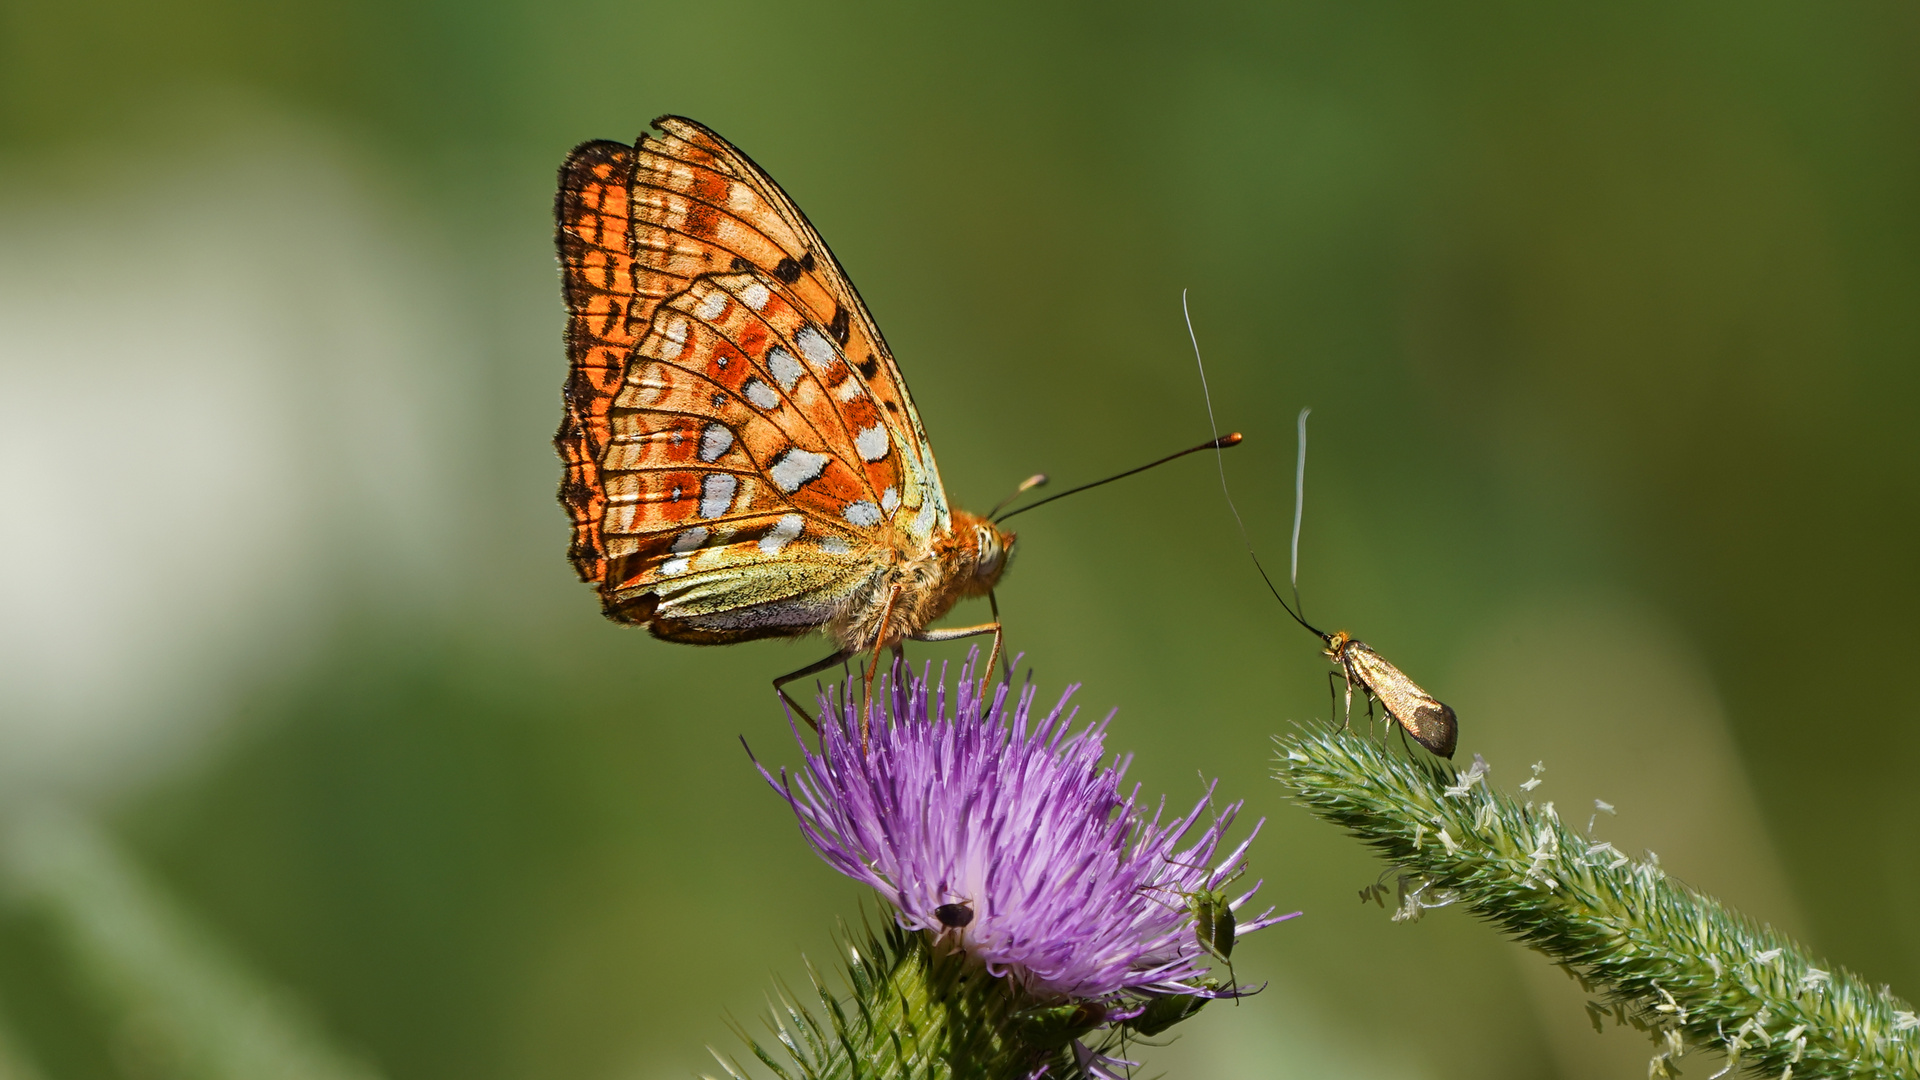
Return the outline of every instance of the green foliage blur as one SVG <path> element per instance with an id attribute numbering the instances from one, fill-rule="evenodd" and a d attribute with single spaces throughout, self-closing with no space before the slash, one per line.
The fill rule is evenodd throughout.
<path id="1" fill-rule="evenodd" d="M 658 113 L 691 115 L 745 148 L 796 197 L 851 272 L 902 361 L 956 505 L 982 510 L 1035 470 L 1079 482 L 1201 440 L 1208 424 L 1179 306 L 1188 289 L 1221 427 L 1248 435 L 1224 464 L 1265 565 L 1285 574 L 1296 410 L 1314 407 L 1300 585 L 1310 619 L 1352 629 L 1459 712 L 1461 762 L 1484 753 L 1506 786 L 1534 775 L 1570 822 L 1604 799 L 1595 830 L 1903 995 L 1920 994 L 1920 731 L 1901 688 L 1920 649 L 1920 427 L 1920 12 L 1903 4 L 1006 4 L 280 3 L 7 0 L 0 8 L 0 234 L 88 256 L 51 278 L 30 260 L 0 285 L 86 297 L 58 362 L 0 335 L 3 370 L 40 373 L 75 444 L 138 438 L 139 427 L 95 422 L 133 392 L 95 366 L 164 333 L 172 277 L 128 255 L 204 241 L 247 288 L 319 275 L 394 311 L 370 343 L 406 341 L 361 381 L 217 415 L 197 428 L 238 462 L 291 419 L 383 408 L 385 379 L 407 377 L 416 395 L 390 453 L 293 455 L 306 478 L 381 489 L 398 522 L 437 506 L 431 529 L 282 552 L 251 533 L 257 477 L 192 510 L 222 559 L 261 559 L 263 585 L 222 607 L 287 632 L 210 675 L 188 738 L 105 780 L 25 786 L 81 815 L 185 929 L 174 956 L 205 955 L 284 1005 L 301 1037 L 391 1080 L 639 1080 L 714 1071 L 704 1046 L 739 1054 L 729 1017 L 755 1029 L 773 975 L 793 981 L 872 900 L 819 864 L 747 762 L 794 757 L 769 680 L 826 652 L 819 642 L 694 650 L 607 623 L 568 566 L 551 438 L 565 366 L 551 220 L 554 169 L 579 140 L 634 137 Z M 1330 715 L 1325 661 L 1259 585 L 1205 458 L 1025 515 L 1000 609 L 1045 696 L 1072 682 L 1147 790 L 1186 804 L 1210 776 L 1266 825 L 1251 860 L 1265 901 L 1306 915 L 1242 942 L 1234 965 L 1267 993 L 1205 1014 L 1145 1060 L 1170 1076 L 1567 1077 L 1642 1075 L 1644 1037 L 1589 1029 L 1576 988 L 1544 961 L 1454 910 L 1401 926 L 1354 897 L 1381 869 L 1363 849 L 1287 802 L 1269 774 L 1273 734 Z M 214 1075 L 170 1047 L 168 961 L 122 969 L 96 949 L 139 919 L 85 915 L 86 880 L 18 855 L 0 861 L 0 1075 L 76 1080 Z M 112 601 L 55 608 L 104 626 L 158 582 L 141 522 L 107 519 L 116 477 L 86 471 L 78 535 L 116 534 L 115 556 L 60 586 L 110 581 Z M 282 310 L 232 303 L 269 340 L 310 341 L 314 366 L 370 354 L 320 334 L 333 293 L 301 284 Z M 156 361 L 137 394 L 157 408 L 176 371 Z M 28 829 L 27 798 L 5 798 L 0 827 Z M 276 358 L 222 386 L 304 371 Z M 912 660 L 957 661 L 961 646 L 918 646 Z M 189 203 L 203 225 L 148 228 Z M 325 565 L 306 593 L 268 587 Z M 0 487 L 9 517 L 39 506 Z"/>

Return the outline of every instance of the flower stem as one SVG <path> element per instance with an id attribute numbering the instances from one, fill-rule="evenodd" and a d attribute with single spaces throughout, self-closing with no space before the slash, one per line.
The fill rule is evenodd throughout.
<path id="1" fill-rule="evenodd" d="M 1846 970 L 1818 963 L 1795 941 L 1667 877 L 1654 858 L 1638 861 L 1561 823 L 1551 804 L 1523 803 L 1487 787 L 1482 761 L 1463 773 L 1435 759 L 1409 760 L 1357 734 L 1316 731 L 1281 739 L 1277 775 L 1301 804 L 1364 841 L 1403 871 L 1402 917 L 1417 917 L 1421 908 L 1459 901 L 1513 937 L 1562 963 L 1606 1004 L 1588 1007 L 1596 1023 L 1606 1013 L 1651 1031 L 1665 1045 L 1652 1064 L 1659 1074 L 1689 1046 L 1721 1050 L 1734 1067 L 1773 1077 L 1920 1077 L 1920 1018 L 1885 986 L 1875 989 Z"/>

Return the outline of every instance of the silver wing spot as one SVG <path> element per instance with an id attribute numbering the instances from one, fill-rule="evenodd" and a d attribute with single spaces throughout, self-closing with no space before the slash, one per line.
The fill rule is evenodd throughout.
<path id="1" fill-rule="evenodd" d="M 795 342 L 808 362 L 823 371 L 831 367 L 837 355 L 834 345 L 822 334 L 809 324 L 801 328 L 795 337 Z"/>
<path id="2" fill-rule="evenodd" d="M 803 373 L 803 369 L 798 361 L 782 348 L 776 346 L 769 353 L 767 359 L 769 370 L 784 391 L 792 391 Z"/>
<path id="3" fill-rule="evenodd" d="M 769 531 L 759 542 L 759 548 L 765 555 L 776 555 L 789 543 L 800 536 L 804 527 L 804 518 L 799 514 L 789 514 L 781 517 Z"/>
<path id="4" fill-rule="evenodd" d="M 733 502 L 738 486 L 738 478 L 730 473 L 712 473 L 703 478 L 700 510 L 702 517 L 709 519 L 719 518 L 727 513 Z"/>
<path id="5" fill-rule="evenodd" d="M 747 381 L 743 388 L 743 393 L 752 404 L 761 409 L 770 411 L 778 408 L 781 399 L 778 393 L 770 386 L 761 380 L 754 378 Z"/>
<path id="6" fill-rule="evenodd" d="M 890 443 L 888 433 L 884 425 L 877 423 L 858 432 L 855 439 L 856 449 L 864 461 L 875 462 L 882 460 L 888 455 Z"/>
<path id="7" fill-rule="evenodd" d="M 687 336 L 687 322 L 684 317 L 676 315 L 666 321 L 663 329 L 665 340 L 660 347 L 661 358 L 668 361 L 676 361 L 683 351 Z"/>
<path id="8" fill-rule="evenodd" d="M 732 447 L 734 440 L 733 432 L 725 424 L 713 423 L 703 429 L 698 450 L 698 457 L 702 462 L 711 463 L 716 461 Z"/>
<path id="9" fill-rule="evenodd" d="M 789 494 L 821 475 L 829 457 L 793 446 L 778 457 L 768 471 L 768 475 L 782 491 Z"/>

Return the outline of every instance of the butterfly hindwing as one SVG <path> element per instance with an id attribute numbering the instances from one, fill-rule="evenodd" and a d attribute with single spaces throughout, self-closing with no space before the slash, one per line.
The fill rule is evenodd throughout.
<path id="1" fill-rule="evenodd" d="M 570 315 L 566 336 L 570 370 L 563 396 L 563 418 L 554 442 L 565 464 L 560 495 L 573 523 L 570 556 L 583 580 L 600 581 L 606 569 L 600 529 L 605 504 L 600 485 L 599 458 L 607 438 L 606 409 L 619 388 L 627 355 L 637 338 L 628 325 L 634 290 L 628 198 L 631 182 L 633 147 L 597 140 L 577 146 L 562 167 L 556 209 L 563 288 Z"/>

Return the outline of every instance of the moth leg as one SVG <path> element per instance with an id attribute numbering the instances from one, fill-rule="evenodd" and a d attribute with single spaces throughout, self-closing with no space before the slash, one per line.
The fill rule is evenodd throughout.
<path id="1" fill-rule="evenodd" d="M 869 739 L 870 717 L 873 710 L 873 696 L 872 691 L 891 614 L 901 586 L 895 585 L 890 588 L 878 622 L 873 646 L 873 658 L 865 677 L 863 689 L 864 693 L 860 727 L 862 756 L 866 755 Z"/>
<path id="2" fill-rule="evenodd" d="M 796 712 L 818 733 L 819 725 L 808 712 L 783 689 L 784 684 L 827 669 L 836 664 L 842 664 L 852 653 L 841 650 L 817 662 L 773 680 L 773 686 L 781 699 L 789 708 Z"/>
<path id="3" fill-rule="evenodd" d="M 949 641 L 991 633 L 993 637 L 993 643 L 987 663 L 982 669 L 981 694 L 983 698 L 995 664 L 1002 657 L 1002 626 L 998 621 L 969 627 L 922 631 L 911 636 L 914 640 L 924 642 L 938 642 Z"/>
<path id="4" fill-rule="evenodd" d="M 1339 712 L 1338 699 L 1338 682 L 1339 672 L 1328 671 L 1327 676 L 1329 687 L 1329 711 L 1328 724 L 1332 724 L 1331 717 Z M 1340 729 L 1345 730 L 1346 724 L 1344 718 Z"/>
<path id="5" fill-rule="evenodd" d="M 1407 725 L 1398 722 L 1398 718 L 1394 716 L 1395 726 L 1399 733 L 1402 746 L 1409 754 L 1413 753 L 1409 740 Z"/>
<path id="6" fill-rule="evenodd" d="M 1380 745 L 1384 748 L 1391 729 L 1399 726 L 1398 719 L 1385 706 L 1384 701 L 1379 701 L 1380 713 L 1379 721 L 1381 725 Z M 1376 702 L 1376 697 L 1369 688 L 1366 692 L 1367 702 L 1367 712 L 1370 723 L 1374 718 L 1374 709 Z"/>

